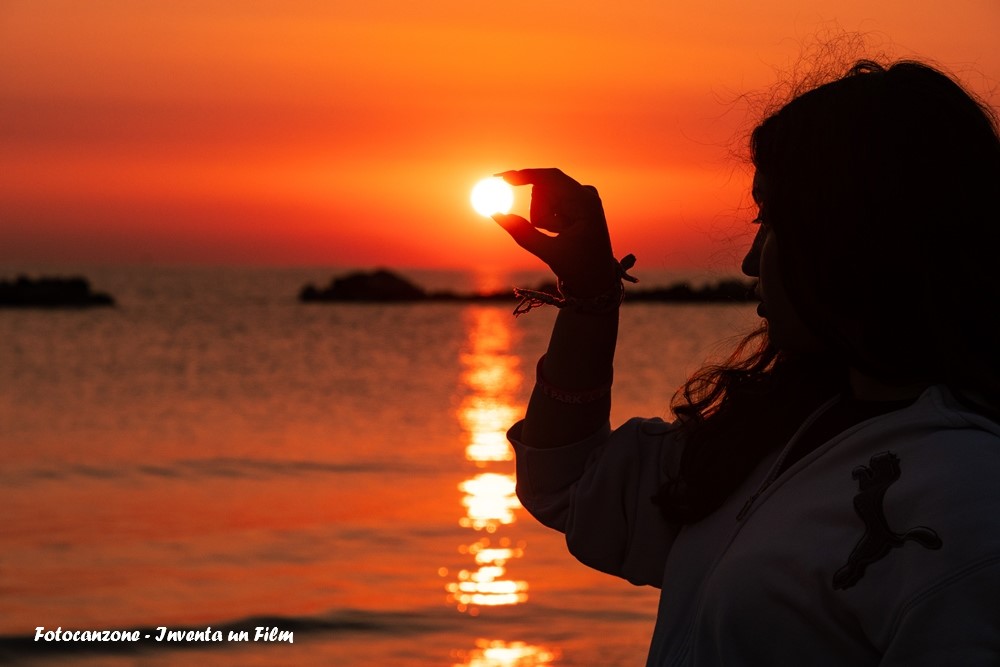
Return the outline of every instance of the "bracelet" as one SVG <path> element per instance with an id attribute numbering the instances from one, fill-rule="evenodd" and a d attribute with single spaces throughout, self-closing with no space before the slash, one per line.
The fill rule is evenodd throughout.
<path id="1" fill-rule="evenodd" d="M 624 286 L 620 278 L 610 290 L 596 296 L 584 298 L 572 296 L 566 289 L 562 280 L 558 281 L 558 287 L 563 303 L 558 307 L 572 308 L 578 312 L 598 315 L 611 313 L 618 309 L 624 301 L 625 293 Z"/>
<path id="2" fill-rule="evenodd" d="M 579 391 L 567 390 L 556 387 L 547 381 L 543 372 L 544 355 L 539 358 L 536 368 L 536 387 L 546 396 L 560 402 L 570 404 L 584 404 L 596 401 L 610 394 L 613 382 L 613 376 L 603 385 L 594 389 Z"/>
<path id="3" fill-rule="evenodd" d="M 521 300 L 513 311 L 515 317 L 528 312 L 534 308 L 545 305 L 552 305 L 558 308 L 570 307 L 579 312 L 591 314 L 605 314 L 613 312 L 622 304 L 625 294 L 623 280 L 634 284 L 639 280 L 626 272 L 636 263 L 635 255 L 629 254 L 619 260 L 614 260 L 616 272 L 616 281 L 611 290 L 593 297 L 575 297 L 568 293 L 562 280 L 558 282 L 558 294 L 551 294 L 547 292 L 517 288 L 514 288 L 514 294 Z"/>

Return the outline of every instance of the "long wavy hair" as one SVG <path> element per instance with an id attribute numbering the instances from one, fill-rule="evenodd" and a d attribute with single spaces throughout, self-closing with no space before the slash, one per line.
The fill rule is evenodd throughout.
<path id="1" fill-rule="evenodd" d="M 779 272 L 794 309 L 811 330 L 826 343 L 826 353 L 806 357 L 778 349 L 767 336 L 766 323 L 746 337 L 726 362 L 701 368 L 675 395 L 671 405 L 686 443 L 679 476 L 667 482 L 655 499 L 669 519 L 693 523 L 713 511 L 730 495 L 767 453 L 782 446 L 818 404 L 845 388 L 850 366 L 888 383 L 938 382 L 978 409 L 995 415 L 1000 403 L 1000 335 L 994 312 L 1000 302 L 1000 147 L 994 112 L 945 74 L 924 64 L 906 60 L 887 67 L 861 60 L 842 77 L 797 96 L 758 125 L 749 140 L 753 165 L 768 183 L 761 206 L 781 243 Z"/>

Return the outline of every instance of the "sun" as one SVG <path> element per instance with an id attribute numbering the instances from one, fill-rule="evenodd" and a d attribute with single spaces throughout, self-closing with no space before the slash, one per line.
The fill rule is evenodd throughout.
<path id="1" fill-rule="evenodd" d="M 510 185 L 500 178 L 496 177 L 481 179 L 473 188 L 470 199 L 473 207 L 481 216 L 488 217 L 495 213 L 506 213 L 510 211 L 514 200 L 514 192 Z"/>

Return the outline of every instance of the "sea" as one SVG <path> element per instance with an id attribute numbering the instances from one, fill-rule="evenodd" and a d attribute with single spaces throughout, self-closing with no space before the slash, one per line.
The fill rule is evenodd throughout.
<path id="1" fill-rule="evenodd" d="M 323 286 L 339 273 L 336 268 L 82 267 L 4 266 L 0 276 L 81 275 L 117 301 L 112 308 L 0 311 L 0 663 L 36 665 L 300 665 L 449 667 L 620 666 L 643 665 L 660 593 L 588 569 L 567 553 L 562 535 L 537 523 L 516 499 L 513 454 L 504 433 L 523 413 L 556 311 L 543 307 L 515 319 L 512 303 L 342 304 L 299 303 L 298 292 L 307 282 Z M 672 393 L 707 359 L 720 359 L 757 321 L 751 305 L 681 305 L 625 303 L 616 366 L 613 426 L 632 416 L 668 416 Z M 467 290 L 517 284 L 529 286 L 539 275 L 450 271 L 400 272 L 428 289 Z M 648 287 L 667 282 L 668 275 L 636 271 Z"/>

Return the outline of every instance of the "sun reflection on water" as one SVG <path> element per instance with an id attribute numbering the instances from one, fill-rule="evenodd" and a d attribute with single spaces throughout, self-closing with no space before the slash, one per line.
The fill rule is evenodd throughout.
<path id="1" fill-rule="evenodd" d="M 460 483 L 459 488 L 466 494 L 461 504 L 466 507 L 467 514 L 459 520 L 460 525 L 494 533 L 498 526 L 514 523 L 515 517 L 514 510 L 521 506 L 515 494 L 515 480 L 513 475 L 493 473 L 481 473 Z"/>
<path id="2" fill-rule="evenodd" d="M 479 639 L 476 643 L 476 648 L 465 656 L 463 663 L 457 663 L 452 667 L 539 667 L 552 664 L 558 656 L 555 652 L 537 646 L 533 646 L 522 642 L 506 642 L 499 640 Z"/>
<path id="3" fill-rule="evenodd" d="M 467 350 L 462 359 L 465 370 L 462 376 L 463 388 L 469 393 L 459 407 L 458 417 L 467 439 L 465 458 L 474 467 L 469 476 L 458 484 L 464 515 L 459 518 L 459 525 L 472 531 L 472 541 L 459 546 L 458 552 L 468 559 L 468 566 L 459 570 L 446 586 L 449 601 L 461 612 L 476 616 L 484 609 L 522 604 L 528 600 L 529 582 L 508 575 L 508 564 L 524 556 L 526 544 L 511 535 L 521 505 L 516 497 L 512 450 L 506 438 L 506 429 L 523 413 L 524 405 L 516 403 L 516 394 L 521 388 L 520 358 L 510 352 L 512 332 L 508 312 L 496 309 L 469 309 L 470 318 Z M 479 638 L 473 651 L 457 651 L 455 657 L 462 659 L 453 667 L 539 667 L 552 664 L 558 655 L 553 651 L 524 642 Z M 442 575 L 448 576 L 448 568 L 441 568 Z"/>
<path id="4" fill-rule="evenodd" d="M 502 403 L 493 398 L 481 396 L 470 396 L 465 402 L 460 413 L 460 418 L 463 428 L 470 438 L 466 448 L 466 458 L 480 467 L 485 467 L 487 463 L 513 460 L 513 453 L 505 435 L 507 427 L 515 421 L 519 415 L 512 405 Z"/>
<path id="5" fill-rule="evenodd" d="M 476 467 L 476 471 L 458 484 L 464 513 L 458 524 L 474 531 L 475 541 L 459 546 L 459 552 L 470 557 L 473 563 L 457 572 L 455 579 L 446 585 L 449 599 L 460 611 L 476 615 L 480 608 L 515 605 L 528 599 L 528 582 L 508 577 L 507 568 L 509 561 L 524 556 L 524 542 L 512 543 L 511 537 L 499 534 L 500 529 L 514 524 L 520 504 L 515 494 L 515 479 L 512 469 L 513 453 L 505 435 L 506 430 L 524 408 L 515 405 L 515 394 L 521 387 L 520 358 L 510 352 L 512 332 L 506 313 L 494 308 L 470 309 L 469 336 L 466 351 L 462 356 L 463 366 L 462 383 L 468 394 L 460 405 L 458 418 L 468 439 L 465 454 L 466 459 Z"/>
<path id="6" fill-rule="evenodd" d="M 447 585 L 449 596 L 457 605 L 460 611 L 470 611 L 474 614 L 478 613 L 478 608 L 511 605 L 526 601 L 528 582 L 502 578 L 506 575 L 506 562 L 523 556 L 525 543 L 521 542 L 513 546 L 508 538 L 501 538 L 495 547 L 487 536 L 470 545 L 462 545 L 459 549 L 460 553 L 472 555 L 476 569 L 463 569 L 458 572 L 458 580 Z"/>

